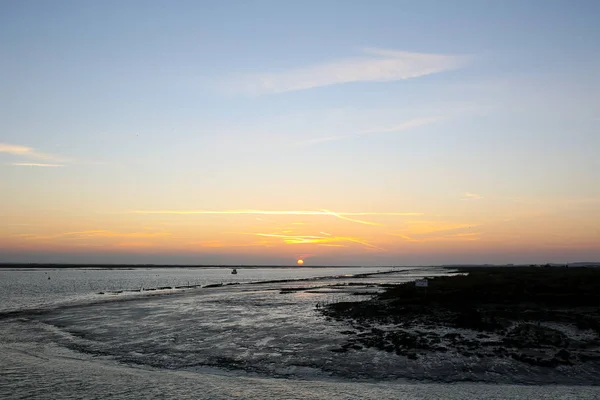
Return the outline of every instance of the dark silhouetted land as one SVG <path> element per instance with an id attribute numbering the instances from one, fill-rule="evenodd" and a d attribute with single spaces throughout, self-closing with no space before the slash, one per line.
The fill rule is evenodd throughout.
<path id="1" fill-rule="evenodd" d="M 553 368 L 587 363 L 600 366 L 600 268 L 530 267 L 467 267 L 457 269 L 464 275 L 430 278 L 428 288 L 417 287 L 412 283 L 389 287 L 382 293 L 362 302 L 341 302 L 330 304 L 320 310 L 329 317 L 349 322 L 354 329 L 347 331 L 349 342 L 334 351 L 345 352 L 369 347 L 417 359 L 422 355 L 434 353 L 451 353 L 462 357 L 497 358 L 510 358 L 532 366 Z"/>

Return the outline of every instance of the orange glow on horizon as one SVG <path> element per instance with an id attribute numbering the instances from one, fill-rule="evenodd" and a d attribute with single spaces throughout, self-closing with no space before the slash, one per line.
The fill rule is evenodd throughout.
<path id="1" fill-rule="evenodd" d="M 302 259 L 298 259 L 297 262 L 298 265 L 302 265 L 304 264 L 304 260 Z"/>
<path id="2" fill-rule="evenodd" d="M 354 259 L 358 257 L 387 257 L 449 253 L 482 254 L 500 249 L 507 252 L 533 248 L 540 252 L 550 248 L 595 249 L 600 237 L 595 225 L 590 223 L 588 215 L 571 215 L 543 214 L 536 210 L 518 210 L 510 212 L 425 214 L 381 212 L 334 212 L 323 209 L 312 211 L 280 211 L 258 210 L 192 211 L 188 213 L 206 214 L 191 218 L 182 218 L 176 214 L 187 212 L 164 212 L 168 215 L 143 215 L 163 212 L 102 214 L 100 219 L 83 219 L 67 216 L 30 215 L 22 218 L 16 216 L 0 227 L 0 250 L 20 252 L 33 252 L 37 251 L 82 253 L 87 251 L 95 253 L 198 254 L 225 256 L 242 255 L 250 257 L 277 257 L 282 260 L 296 259 L 297 265 L 305 265 L 307 254 L 317 255 L 323 259 Z M 372 217 L 373 221 L 354 220 L 355 217 Z"/>

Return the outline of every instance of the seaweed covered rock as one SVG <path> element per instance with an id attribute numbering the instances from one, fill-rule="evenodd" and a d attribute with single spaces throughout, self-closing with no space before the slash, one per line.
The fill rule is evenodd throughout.
<path id="1" fill-rule="evenodd" d="M 526 323 L 516 326 L 513 330 L 509 331 L 504 340 L 504 344 L 519 348 L 561 347 L 568 347 L 570 343 L 569 338 L 563 333 L 555 329 L 540 325 Z"/>
<path id="2" fill-rule="evenodd" d="M 566 269 L 523 267 L 469 267 L 460 269 L 463 275 L 430 278 L 427 293 L 420 290 L 411 282 L 386 288 L 385 292 L 361 302 L 342 302 L 331 304 L 320 311 L 329 317 L 352 324 L 359 332 L 353 343 L 366 348 L 374 348 L 406 357 L 431 353 L 447 354 L 448 359 L 458 356 L 483 359 L 512 359 L 531 366 L 552 368 L 579 364 L 587 362 L 596 363 L 600 361 L 600 268 L 580 268 Z"/>

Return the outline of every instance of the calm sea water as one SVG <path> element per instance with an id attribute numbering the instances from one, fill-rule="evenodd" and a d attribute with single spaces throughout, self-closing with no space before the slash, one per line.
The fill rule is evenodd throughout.
<path id="1" fill-rule="evenodd" d="M 402 282 L 425 276 L 443 275 L 449 272 L 437 269 L 400 269 L 390 274 L 363 276 L 381 268 L 273 268 L 239 269 L 239 275 L 232 275 L 228 269 L 196 268 L 167 269 L 95 270 L 91 269 L 21 270 L 0 270 L 0 399 L 36 398 L 61 399 L 97 398 L 290 399 L 361 399 L 366 398 L 389 399 L 600 399 L 600 388 L 580 385 L 512 385 L 499 374 L 488 378 L 504 384 L 460 383 L 445 384 L 411 380 L 411 376 L 435 374 L 447 366 L 432 360 L 414 363 L 395 355 L 367 349 L 341 354 L 330 351 L 344 340 L 345 323 L 327 320 L 315 310 L 315 305 L 332 301 L 363 298 L 355 294 L 377 290 L 369 284 Z M 449 369 L 448 380 L 467 380 L 473 377 L 463 368 Z M 229 286 L 202 288 L 219 283 L 239 283 Z M 303 288 L 309 290 L 282 292 L 282 288 Z M 190 288 L 171 289 L 182 286 L 195 286 Z"/>
<path id="2" fill-rule="evenodd" d="M 95 269 L 91 268 L 81 269 L 60 268 L 54 269 L 0 269 L 0 312 L 28 308 L 46 307 L 66 303 L 86 302 L 105 299 L 105 296 L 97 293 L 122 291 L 121 296 L 135 296 L 140 289 L 146 294 L 149 289 L 195 285 L 203 286 L 224 283 L 236 283 L 257 282 L 271 280 L 287 280 L 356 274 L 381 271 L 381 268 L 292 268 L 240 268 L 238 275 L 232 275 L 229 268 L 143 268 L 121 269 Z"/>

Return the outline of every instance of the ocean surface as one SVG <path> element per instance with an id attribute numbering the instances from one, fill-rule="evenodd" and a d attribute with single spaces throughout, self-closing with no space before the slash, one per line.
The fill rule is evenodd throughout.
<path id="1" fill-rule="evenodd" d="M 463 382 L 444 383 L 437 379 L 407 379 L 419 368 L 425 377 L 431 363 L 410 361 L 400 356 L 371 349 L 342 353 L 331 352 L 344 341 L 345 323 L 327 319 L 317 310 L 318 306 L 334 301 L 359 300 L 378 290 L 376 284 L 407 282 L 422 277 L 449 274 L 449 270 L 432 268 L 239 268 L 237 276 L 225 268 L 49 269 L 0 269 L 0 399 L 106 399 L 176 398 L 206 399 L 520 399 L 600 399 L 600 386 L 471 383 L 467 372 L 460 376 Z"/>

